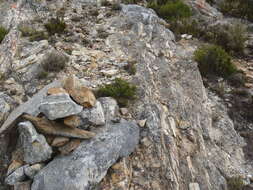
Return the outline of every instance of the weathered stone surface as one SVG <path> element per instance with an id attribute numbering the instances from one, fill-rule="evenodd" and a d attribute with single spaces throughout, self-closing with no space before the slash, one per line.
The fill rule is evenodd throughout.
<path id="1" fill-rule="evenodd" d="M 23 166 L 19 168 L 13 172 L 8 176 L 6 177 L 5 182 L 6 183 L 10 185 L 13 185 L 24 180 L 26 178 L 25 174 L 24 169 L 28 167 L 28 165 L 24 165 L 26 166 Z"/>
<path id="2" fill-rule="evenodd" d="M 7 176 L 11 174 L 11 173 L 17 169 L 22 166 L 22 162 L 14 160 L 13 160 L 9 166 L 8 168 L 7 175 Z"/>
<path id="3" fill-rule="evenodd" d="M 56 88 L 57 87 L 48 89 L 47 94 L 50 95 L 62 94 L 66 94 L 67 93 L 65 89 L 64 91 L 64 89 L 60 87 Z"/>
<path id="4" fill-rule="evenodd" d="M 75 128 L 79 126 L 83 123 L 80 116 L 78 115 L 75 115 L 71 116 L 64 118 L 64 123 L 67 127 L 68 126 L 72 128 Z"/>
<path id="5" fill-rule="evenodd" d="M 97 100 L 102 104 L 102 105 L 105 117 L 106 122 L 107 121 L 111 121 L 114 117 L 115 118 L 119 112 L 119 108 L 117 103 L 116 100 L 110 97 L 102 97 Z"/>
<path id="6" fill-rule="evenodd" d="M 69 138 L 63 137 L 55 137 L 51 145 L 51 146 L 55 147 L 59 147 L 64 145 L 69 142 Z"/>
<path id="7" fill-rule="evenodd" d="M 68 116 L 77 114 L 81 112 L 83 108 L 72 101 L 68 94 L 57 94 L 53 95 L 50 95 L 44 98 L 43 101 L 40 106 L 39 109 L 42 113 L 46 115 L 48 119 L 53 120 L 60 118 L 63 118 Z"/>
<path id="8" fill-rule="evenodd" d="M 33 179 L 33 177 L 46 165 L 44 164 L 36 164 L 29 166 L 25 168 L 24 169 L 25 175 L 31 179 Z"/>
<path id="9" fill-rule="evenodd" d="M 63 125 L 64 124 L 62 124 L 47 120 L 48 119 L 35 117 L 28 115 L 24 115 L 23 117 L 28 120 L 32 122 L 35 126 L 38 131 L 44 134 L 59 136 L 69 137 L 74 138 L 88 139 L 94 137 L 95 135 L 94 133 L 87 131 L 75 128 L 73 129 Z"/>
<path id="10" fill-rule="evenodd" d="M 105 123 L 105 118 L 102 106 L 100 102 L 98 101 L 96 101 L 96 104 L 91 108 L 87 108 L 83 110 L 80 114 L 81 117 L 84 122 L 84 124 L 89 124 L 97 126 L 106 124 Z"/>
<path id="11" fill-rule="evenodd" d="M 10 112 L 11 108 L 9 104 L 6 99 L 9 99 L 10 97 L 3 93 L 0 93 L 0 123 L 2 123 L 5 119 L 8 113 Z"/>
<path id="12" fill-rule="evenodd" d="M 59 152 L 60 151 L 62 155 L 66 155 L 73 151 L 74 150 L 80 145 L 81 141 L 78 139 L 74 139 L 70 141 L 70 142 L 63 146 L 59 148 Z"/>
<path id="13" fill-rule="evenodd" d="M 190 183 L 189 186 L 189 190 L 200 190 L 199 184 L 197 183 Z"/>
<path id="14" fill-rule="evenodd" d="M 73 75 L 72 75 L 65 79 L 63 87 L 65 87 L 64 88 L 76 102 L 84 107 L 92 107 L 95 105 L 96 101 L 96 99 L 92 91 L 90 90 L 86 87 L 82 85 L 81 81 Z"/>
<path id="15" fill-rule="evenodd" d="M 85 142 L 81 143 L 79 147 L 71 154 L 67 156 L 63 157 L 56 158 L 51 162 L 44 168 L 34 177 L 34 181 L 32 185 L 32 190 L 42 190 L 47 189 L 62 190 L 66 190 L 70 189 L 75 190 L 86 190 L 91 189 L 93 185 L 99 183 L 106 174 L 106 172 L 111 165 L 116 162 L 119 158 L 127 156 L 134 150 L 138 143 L 139 139 L 139 128 L 135 123 L 131 122 L 126 122 L 115 125 L 109 127 L 101 133 L 96 136 L 93 140 L 89 142 Z"/>
<path id="16" fill-rule="evenodd" d="M 12 112 L 11 113 L 3 124 L 0 129 L 0 134 L 4 132 L 8 129 L 13 127 L 15 122 L 19 116 L 20 117 L 23 113 L 25 113 L 36 116 L 39 114 L 39 106 L 40 104 L 43 100 L 44 96 L 46 96 L 48 89 L 52 88 L 53 87 L 58 87 L 61 85 L 60 81 L 54 81 L 54 82 L 49 84 L 42 89 L 35 95 L 25 103 L 23 104 L 22 104 Z"/>
<path id="17" fill-rule="evenodd" d="M 24 161 L 27 163 L 31 164 L 39 162 L 45 161 L 51 158 L 52 150 L 50 146 L 48 144 L 44 136 L 37 133 L 33 125 L 30 121 L 25 121 L 27 122 L 22 122 L 18 124 L 19 128 L 18 127 L 20 135 L 19 137 L 24 153 Z"/>
<path id="18" fill-rule="evenodd" d="M 33 181 L 27 181 L 23 182 L 19 182 L 14 185 L 14 190 L 30 190 L 31 188 L 31 182 Z"/>

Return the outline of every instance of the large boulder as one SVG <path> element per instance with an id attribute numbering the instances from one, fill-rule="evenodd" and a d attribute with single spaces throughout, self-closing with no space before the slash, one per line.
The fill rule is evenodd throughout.
<path id="1" fill-rule="evenodd" d="M 139 128 L 134 122 L 124 122 L 118 124 L 112 125 L 99 134 L 91 141 L 81 143 L 77 149 L 71 155 L 56 158 L 44 168 L 34 177 L 34 181 L 32 185 L 32 190 L 45 190 L 49 189 L 60 190 L 86 190 L 91 189 L 93 185 L 99 183 L 106 174 L 109 167 L 113 164 L 120 158 L 127 156 L 133 152 L 139 141 Z"/>
<path id="2" fill-rule="evenodd" d="M 20 134 L 19 139 L 23 149 L 24 153 L 24 160 L 26 163 L 33 164 L 39 162 L 45 161 L 51 158 L 52 150 L 50 146 L 48 144 L 44 136 L 37 133 L 32 123 L 28 121 L 24 122 L 22 122 L 18 124 L 19 128 L 18 127 Z"/>

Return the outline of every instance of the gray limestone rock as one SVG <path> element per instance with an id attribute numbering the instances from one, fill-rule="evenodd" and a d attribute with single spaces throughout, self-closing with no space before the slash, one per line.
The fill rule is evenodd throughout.
<path id="1" fill-rule="evenodd" d="M 60 118 L 62 118 L 80 113 L 82 110 L 83 109 L 82 106 L 77 105 L 70 97 L 68 94 L 58 94 L 54 95 L 46 96 L 41 104 L 39 108 L 40 112 L 41 112 L 46 115 L 48 119 L 53 120 Z"/>
<path id="2" fill-rule="evenodd" d="M 106 122 L 110 121 L 114 118 L 116 117 L 119 112 L 119 108 L 117 103 L 116 100 L 110 97 L 102 97 L 97 100 L 100 102 L 101 102 L 104 112 L 104 114 Z"/>
<path id="3" fill-rule="evenodd" d="M 87 123 L 93 125 L 97 126 L 104 125 L 105 123 L 105 118 L 102 106 L 100 102 L 98 101 L 96 101 L 96 104 L 91 108 L 85 108 L 80 114 L 81 117 L 85 124 Z"/>
<path id="4" fill-rule="evenodd" d="M 35 164 L 25 168 L 24 171 L 26 176 L 30 178 L 30 179 L 34 179 L 33 178 L 45 165 L 40 163 L 39 164 Z"/>
<path id="5" fill-rule="evenodd" d="M 13 185 L 24 180 L 26 178 L 24 170 L 26 169 L 24 168 L 26 168 L 30 165 L 25 165 L 17 169 L 12 173 L 8 176 L 6 177 L 5 182 L 5 183 L 9 185 Z"/>
<path id="6" fill-rule="evenodd" d="M 19 140 L 22 146 L 24 153 L 24 160 L 26 163 L 33 164 L 39 162 L 45 161 L 51 158 L 52 150 L 50 146 L 48 144 L 44 136 L 37 133 L 32 123 L 28 121 L 24 122 L 22 122 L 18 124 L 19 128 L 18 127 L 20 133 Z"/>
<path id="7" fill-rule="evenodd" d="M 105 175 L 109 167 L 113 164 L 120 158 L 127 156 L 133 152 L 139 141 L 139 128 L 134 122 L 125 122 L 115 125 L 111 125 L 89 142 L 83 142 L 71 155 L 56 158 L 44 168 L 34 177 L 34 181 L 32 185 L 32 190 L 44 190 L 48 189 L 61 190 L 88 190 L 92 188 L 92 186 L 100 182 Z"/>

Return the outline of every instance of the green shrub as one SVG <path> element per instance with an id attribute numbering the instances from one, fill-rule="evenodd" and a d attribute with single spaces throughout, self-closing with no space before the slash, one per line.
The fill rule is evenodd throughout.
<path id="1" fill-rule="evenodd" d="M 120 10 L 121 10 L 121 7 L 119 3 L 113 3 L 111 7 L 111 9 L 115 11 Z"/>
<path id="2" fill-rule="evenodd" d="M 216 44 L 223 47 L 227 52 L 238 55 L 242 55 L 245 47 L 245 43 L 247 39 L 247 31 L 246 26 L 240 23 L 234 23 L 232 24 L 221 25 L 216 25 L 207 29 L 207 31 L 204 36 L 204 39 L 208 41 Z"/>
<path id="3" fill-rule="evenodd" d="M 33 28 L 29 26 L 24 25 L 20 25 L 19 27 L 19 31 L 20 31 L 23 37 L 29 37 L 29 40 L 32 41 L 39 41 L 41 40 L 48 39 L 48 36 L 44 33 L 46 32 L 40 31 L 38 31 Z"/>
<path id="4" fill-rule="evenodd" d="M 49 22 L 44 25 L 50 35 L 54 35 L 56 33 L 60 33 L 64 32 L 64 31 L 66 27 L 66 25 L 64 21 L 58 18 L 51 18 L 53 19 L 49 20 Z"/>
<path id="5" fill-rule="evenodd" d="M 159 4 L 155 2 L 152 2 L 148 4 L 148 7 L 154 9 L 158 15 L 160 17 L 164 19 L 169 21 L 174 20 L 176 20 L 184 18 L 189 18 L 192 14 L 191 10 L 188 5 L 185 4 L 179 0 L 175 0 L 177 1 L 168 1 L 164 4 Z"/>
<path id="6" fill-rule="evenodd" d="M 185 19 L 177 20 L 170 22 L 170 26 L 169 29 L 175 34 L 180 36 L 182 34 L 190 34 L 197 38 L 201 37 L 203 34 L 204 33 L 201 28 L 199 21 L 198 21 L 194 19 L 187 18 Z"/>
<path id="7" fill-rule="evenodd" d="M 111 3 L 107 0 L 102 0 L 101 5 L 104 6 L 111 6 Z"/>
<path id="8" fill-rule="evenodd" d="M 8 30 L 3 27 L 0 26 L 0 44 L 4 38 L 8 33 Z"/>
<path id="9" fill-rule="evenodd" d="M 129 102 L 129 100 L 134 100 L 136 97 L 136 86 L 131 84 L 123 79 L 118 78 L 116 79 L 115 79 L 114 83 L 106 85 L 105 85 L 98 90 L 97 92 L 97 96 L 100 97 L 112 97 L 116 99 L 120 106 L 127 106 L 127 105 Z"/>
<path id="10" fill-rule="evenodd" d="M 36 31 L 30 36 L 29 40 L 32 41 L 38 41 L 48 39 L 48 36 L 45 32 L 41 31 Z"/>
<path id="11" fill-rule="evenodd" d="M 223 13 L 226 14 L 237 17 L 245 19 L 247 19 L 252 22 L 253 20 L 253 1 L 251 0 L 225 0 L 220 4 L 220 8 Z"/>
<path id="12" fill-rule="evenodd" d="M 243 190 L 244 184 L 244 183 L 241 177 L 231 177 L 233 178 L 229 178 L 227 181 L 228 186 L 228 190 Z"/>
<path id="13" fill-rule="evenodd" d="M 209 74 L 218 75 L 218 76 L 227 77 L 237 71 L 236 67 L 232 64 L 231 59 L 231 58 L 221 47 L 214 45 L 208 45 L 210 46 L 205 46 L 201 47 L 194 52 L 194 60 L 198 62 L 198 66 L 201 73 L 201 74 L 205 76 Z"/>
<path id="14" fill-rule="evenodd" d="M 69 59 L 67 56 L 59 52 L 55 51 L 52 52 L 46 55 L 47 56 L 43 59 L 42 64 L 43 69 L 48 72 L 58 72 L 64 69 Z"/>
<path id="15" fill-rule="evenodd" d="M 46 79 L 47 78 L 49 73 L 46 71 L 43 70 L 39 72 L 37 76 L 38 79 Z"/>

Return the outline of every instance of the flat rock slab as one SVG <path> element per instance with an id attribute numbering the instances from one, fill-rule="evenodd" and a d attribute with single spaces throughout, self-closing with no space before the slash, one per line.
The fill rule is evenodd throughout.
<path id="1" fill-rule="evenodd" d="M 80 190 L 88 190 L 101 181 L 106 174 L 108 169 L 120 158 L 127 156 L 133 152 L 139 141 L 139 128 L 134 122 L 124 122 L 119 124 L 111 125 L 101 133 L 100 133 L 92 140 L 87 142 L 87 141 L 82 142 L 74 152 L 67 156 L 63 156 L 56 158 L 44 168 L 34 177 L 34 181 L 32 185 L 32 190 Z"/>
<path id="2" fill-rule="evenodd" d="M 9 116 L 5 122 L 3 124 L 0 129 L 0 134 L 4 132 L 8 129 L 12 128 L 14 125 L 15 127 L 14 122 L 24 113 L 26 113 L 30 115 L 37 116 L 39 113 L 39 107 L 43 99 L 46 95 L 48 90 L 49 89 L 53 87 L 59 87 L 61 86 L 61 82 L 59 81 L 54 81 L 46 86 L 42 89 L 35 95 L 25 103 L 16 108 Z"/>
<path id="3" fill-rule="evenodd" d="M 55 94 L 53 95 L 45 96 L 39 108 L 40 112 L 41 112 L 46 115 L 48 119 L 53 120 L 57 119 L 62 118 L 80 113 L 83 109 L 83 107 L 79 105 L 78 105 L 72 100 L 68 94 Z"/>

